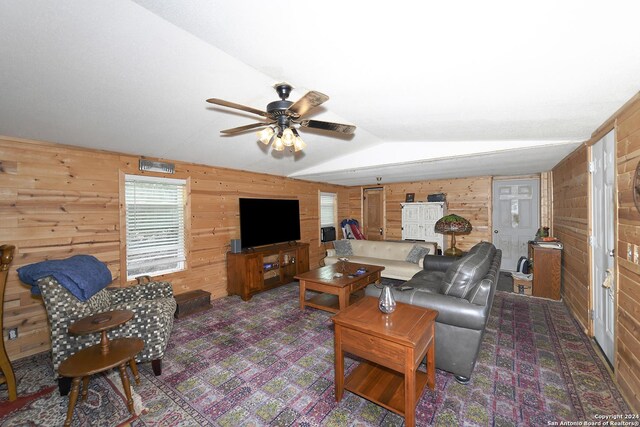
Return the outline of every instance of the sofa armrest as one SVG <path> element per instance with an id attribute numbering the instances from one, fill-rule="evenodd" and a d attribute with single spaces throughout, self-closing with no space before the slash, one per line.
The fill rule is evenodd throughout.
<path id="1" fill-rule="evenodd" d="M 459 327 L 476 330 L 482 330 L 485 326 L 488 314 L 486 306 L 481 306 L 469 303 L 466 299 L 460 298 L 429 292 L 425 292 L 415 288 L 414 290 L 401 292 L 394 292 L 397 301 L 404 302 L 438 311 L 437 322 Z"/>
<path id="2" fill-rule="evenodd" d="M 423 263 L 423 269 L 429 271 L 446 271 L 450 265 L 454 262 L 460 258 L 453 257 L 434 255 L 427 254 L 424 258 Z"/>
<path id="3" fill-rule="evenodd" d="M 336 255 L 336 250 L 334 249 L 327 249 L 327 255 L 325 256 L 330 257 L 335 257 Z"/>

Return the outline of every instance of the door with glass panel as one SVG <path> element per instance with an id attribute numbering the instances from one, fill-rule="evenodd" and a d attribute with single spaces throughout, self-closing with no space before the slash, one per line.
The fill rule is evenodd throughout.
<path id="1" fill-rule="evenodd" d="M 501 270 L 516 271 L 518 259 L 522 256 L 528 256 L 528 241 L 534 239 L 539 225 L 539 212 L 540 208 L 539 191 L 539 179 L 516 179 L 512 180 L 493 180 L 493 243 L 497 248 L 502 250 L 502 257 Z"/>

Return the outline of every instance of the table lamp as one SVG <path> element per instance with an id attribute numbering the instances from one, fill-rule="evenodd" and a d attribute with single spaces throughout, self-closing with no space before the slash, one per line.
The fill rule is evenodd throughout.
<path id="1" fill-rule="evenodd" d="M 449 214 L 439 219 L 436 223 L 434 227 L 435 232 L 442 233 L 451 233 L 451 244 L 449 248 L 444 251 L 444 255 L 449 256 L 461 256 L 464 252 L 455 247 L 456 244 L 455 233 L 467 233 L 472 230 L 472 226 L 468 220 L 455 214 Z"/>

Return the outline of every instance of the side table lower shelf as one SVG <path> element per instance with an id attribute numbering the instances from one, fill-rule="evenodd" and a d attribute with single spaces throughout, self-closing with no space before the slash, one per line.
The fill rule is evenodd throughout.
<path id="1" fill-rule="evenodd" d="M 404 374 L 368 361 L 362 361 L 351 373 L 346 379 L 344 388 L 350 391 L 402 416 L 405 416 L 405 383 Z M 421 371 L 416 371 L 416 379 L 415 402 L 419 400 L 428 378 L 426 373 Z"/>

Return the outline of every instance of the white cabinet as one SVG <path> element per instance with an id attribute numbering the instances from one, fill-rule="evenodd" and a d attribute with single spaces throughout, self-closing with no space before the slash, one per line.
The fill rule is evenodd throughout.
<path id="1" fill-rule="evenodd" d="M 436 221 L 446 215 L 446 209 L 445 202 L 417 202 L 415 203 L 401 203 L 402 209 L 402 240 L 419 240 L 437 243 L 439 249 L 446 249 L 447 241 L 445 235 L 434 231 Z"/>

